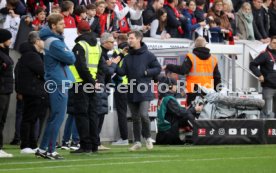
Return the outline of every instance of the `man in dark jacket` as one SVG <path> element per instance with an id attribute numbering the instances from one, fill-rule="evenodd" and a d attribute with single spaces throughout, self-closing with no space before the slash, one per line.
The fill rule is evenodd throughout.
<path id="1" fill-rule="evenodd" d="M 43 56 L 44 42 L 40 39 L 39 34 L 35 31 L 29 33 L 28 42 L 22 43 L 20 47 L 20 52 L 22 55 L 17 64 L 16 67 L 17 92 L 23 95 L 23 100 L 24 104 L 23 111 L 21 126 L 20 130 L 21 138 L 21 146 L 20 146 L 22 154 L 33 154 L 36 152 L 32 149 L 37 149 L 37 140 L 35 136 L 35 125 L 39 117 L 42 126 L 48 105 L 48 97 L 46 92 L 44 89 L 44 71 Z"/>
<path id="2" fill-rule="evenodd" d="M 211 60 L 212 58 L 217 59 L 210 54 L 210 50 L 206 46 L 206 40 L 202 37 L 198 37 L 195 41 L 195 48 L 194 48 L 192 53 L 202 62 L 200 63 L 204 63 Z M 186 58 L 181 66 L 170 64 L 167 65 L 163 68 L 178 74 L 185 75 L 189 76 L 190 73 L 193 68 L 194 64 L 192 62 L 190 58 L 187 53 Z M 205 70 L 204 68 L 202 72 L 207 69 L 211 69 L 212 73 L 212 77 L 214 81 L 213 86 L 216 91 L 217 86 L 221 83 L 221 76 L 217 64 L 215 64 L 215 66 L 211 68 L 210 66 L 214 66 L 213 65 L 209 63 L 208 62 Z M 189 106 L 194 99 L 201 94 L 197 92 L 191 92 L 187 89 L 187 85 L 186 83 L 187 95 L 187 105 Z M 209 76 L 202 76 L 201 78 L 199 74 L 198 80 L 203 79 Z M 201 64 L 197 63 L 198 67 Z M 187 83 L 188 83 L 187 76 L 186 79 Z M 206 83 L 202 83 L 203 86 Z M 196 88 L 192 88 L 193 91 Z M 197 84 L 199 83 L 195 83 L 193 84 Z"/>
<path id="3" fill-rule="evenodd" d="M 197 105 L 188 109 L 186 109 L 180 106 L 176 99 L 177 83 L 175 79 L 167 77 L 162 77 L 159 81 L 159 85 L 165 87 L 162 91 L 163 92 L 168 90 L 168 92 L 162 93 L 159 98 L 161 99 L 157 114 L 158 123 L 157 124 L 158 128 L 158 132 L 156 138 L 156 143 L 159 144 L 165 144 L 165 145 L 169 144 L 173 145 L 182 144 L 186 141 L 182 141 L 179 136 L 179 130 L 182 128 L 188 127 L 192 128 L 196 117 L 198 113 L 203 109 L 203 105 Z"/>
<path id="4" fill-rule="evenodd" d="M 183 29 L 182 28 L 182 24 L 184 24 L 184 20 L 183 14 L 181 17 L 181 15 L 178 11 L 176 7 L 177 7 L 177 0 L 169 0 L 167 1 L 168 3 L 163 7 L 166 9 L 167 13 L 167 22 L 166 31 L 170 34 L 172 38 L 182 38 L 184 33 Z"/>
<path id="5" fill-rule="evenodd" d="M 13 157 L 13 155 L 9 154 L 2 150 L 3 146 L 3 132 L 6 119 L 8 111 L 10 99 L 10 95 L 13 91 L 13 65 L 14 63 L 12 59 L 9 55 L 9 47 L 11 43 L 12 34 L 8 30 L 4 29 L 0 29 L 0 158 L 3 157 Z"/>
<path id="6" fill-rule="evenodd" d="M 73 88 L 77 88 L 78 90 L 74 92 L 73 100 L 74 104 L 74 112 L 76 124 L 79 133 L 80 139 L 80 149 L 70 152 L 75 154 L 79 153 L 83 153 L 98 152 L 98 124 L 97 99 L 96 93 L 93 91 L 87 91 L 85 86 L 94 85 L 97 90 L 99 85 L 97 78 L 99 69 L 105 69 L 101 71 L 105 72 L 109 70 L 110 73 L 113 73 L 116 67 L 116 63 L 111 63 L 113 70 L 105 68 L 106 62 L 101 55 L 101 49 L 97 42 L 95 35 L 91 34 L 90 25 L 85 21 L 83 21 L 78 24 L 78 30 L 79 36 L 75 39 L 76 44 L 73 49 L 73 51 L 76 57 L 76 61 L 74 65 L 70 67 L 76 81 Z"/>
<path id="7" fill-rule="evenodd" d="M 153 20 L 157 19 L 157 11 L 162 8 L 164 4 L 164 0 L 153 0 L 152 4 L 149 3 L 147 8 L 144 10 L 142 14 L 143 18 L 143 24 L 146 26 L 150 26 Z M 147 31 L 145 34 L 145 36 L 149 37 L 150 35 L 150 31 Z"/>
<path id="8" fill-rule="evenodd" d="M 264 43 L 269 43 L 269 37 L 268 29 L 269 23 L 267 16 L 266 18 L 265 10 L 262 6 L 262 0 L 253 0 L 252 4 L 252 8 L 253 18 L 254 16 L 253 24 L 255 39 L 260 41 Z"/>
<path id="9" fill-rule="evenodd" d="M 271 37 L 271 41 L 266 50 L 262 52 L 259 56 L 250 63 L 250 69 L 259 79 L 263 88 L 262 95 L 263 93 L 263 98 L 265 101 L 264 114 L 263 118 L 275 118 L 275 115 L 273 111 L 273 98 L 276 94 L 276 42 L 276 36 L 272 36 L 274 37 Z M 258 66 L 260 66 L 260 71 L 258 67 Z"/>
<path id="10" fill-rule="evenodd" d="M 155 55 L 148 51 L 147 46 L 142 42 L 143 34 L 139 31 L 132 31 L 128 33 L 129 53 L 124 59 L 123 64 L 121 68 L 117 67 L 117 73 L 122 76 L 126 75 L 129 81 L 128 101 L 130 110 L 132 115 L 133 125 L 134 141 L 134 145 L 128 150 L 135 151 L 141 149 L 141 130 L 143 136 L 146 140 L 146 148 L 149 150 L 153 149 L 153 145 L 150 136 L 150 122 L 148 114 L 148 110 L 150 105 L 150 101 L 154 99 L 154 95 L 152 92 L 151 85 L 153 77 L 158 76 L 161 70 L 161 67 Z"/>

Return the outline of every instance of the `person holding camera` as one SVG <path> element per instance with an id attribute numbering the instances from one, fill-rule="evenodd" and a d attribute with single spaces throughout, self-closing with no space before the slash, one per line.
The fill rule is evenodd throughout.
<path id="1" fill-rule="evenodd" d="M 188 109 L 183 108 L 177 101 L 175 96 L 177 93 L 177 83 L 175 79 L 167 77 L 162 77 L 159 81 L 159 83 L 162 87 L 159 89 L 163 90 L 159 92 L 159 96 L 160 102 L 157 113 L 157 117 L 158 121 L 157 122 L 158 132 L 156 138 L 156 144 L 168 144 L 175 145 L 185 143 L 179 138 L 180 130 L 187 127 L 192 128 L 195 120 L 197 116 L 197 113 L 201 112 L 203 108 L 203 104 L 196 103 L 196 105 L 192 106 Z"/>

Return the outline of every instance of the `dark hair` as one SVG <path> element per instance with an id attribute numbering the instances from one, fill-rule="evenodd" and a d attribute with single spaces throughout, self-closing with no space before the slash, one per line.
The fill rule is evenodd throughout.
<path id="1" fill-rule="evenodd" d="M 16 7 L 20 2 L 20 0 L 7 0 L 6 3 L 7 4 L 11 5 L 12 7 Z"/>
<path id="2" fill-rule="evenodd" d="M 125 34 L 119 34 L 117 38 L 118 41 L 123 42 L 127 42 L 128 40 L 128 36 Z"/>
<path id="3" fill-rule="evenodd" d="M 45 12 L 45 9 L 42 7 L 38 7 L 35 11 L 35 15 L 37 15 L 42 12 Z"/>
<path id="4" fill-rule="evenodd" d="M 276 40 L 276 35 L 270 37 L 271 39 L 272 42 L 275 38 Z"/>
<path id="5" fill-rule="evenodd" d="M 72 7 L 74 6 L 74 3 L 70 1 L 63 1 L 61 7 L 61 12 L 63 12 L 67 11 Z"/>
<path id="6" fill-rule="evenodd" d="M 173 3 L 175 1 L 173 0 L 167 0 L 168 3 Z M 159 1 L 160 0 L 158 0 L 158 1 Z"/>
<path id="7" fill-rule="evenodd" d="M 47 18 L 48 25 L 52 30 L 52 25 L 54 24 L 55 25 L 60 21 L 64 19 L 63 15 L 61 14 L 54 13 L 50 14 Z"/>
<path id="8" fill-rule="evenodd" d="M 163 8 L 162 8 L 158 10 L 157 13 L 157 18 L 159 21 L 159 28 L 161 32 L 164 30 L 167 24 L 167 18 L 165 21 L 161 21 L 161 16 L 166 13 L 168 12 Z"/>
<path id="9" fill-rule="evenodd" d="M 81 13 L 86 13 L 87 10 L 85 6 L 79 5 L 77 6 L 76 7 L 74 11 L 74 14 L 79 16 Z"/>
<path id="10" fill-rule="evenodd" d="M 206 0 L 195 0 L 197 6 L 201 6 L 205 4 L 206 4 Z"/>
<path id="11" fill-rule="evenodd" d="M 91 4 L 89 4 L 86 6 L 87 10 L 92 10 L 96 9 L 96 5 L 93 3 Z"/>
<path id="12" fill-rule="evenodd" d="M 136 38 L 140 38 L 142 42 L 143 37 L 143 33 L 142 32 L 137 30 L 134 30 L 127 33 L 128 38 L 130 34 L 134 34 Z"/>

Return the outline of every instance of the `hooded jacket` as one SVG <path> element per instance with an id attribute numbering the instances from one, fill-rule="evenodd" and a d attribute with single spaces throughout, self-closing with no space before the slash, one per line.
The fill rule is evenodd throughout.
<path id="1" fill-rule="evenodd" d="M 88 83 L 95 84 L 94 76 L 91 75 L 86 63 L 85 51 L 81 45 L 77 43 L 80 41 L 84 41 L 90 45 L 91 46 L 96 46 L 97 44 L 97 40 L 94 34 L 92 33 L 86 33 L 77 37 L 75 40 L 76 45 L 74 46 L 73 51 L 76 57 L 76 61 L 75 64 L 74 64 L 81 78 L 83 79 L 84 83 Z M 101 56 L 98 66 L 98 72 L 96 77 L 99 81 L 97 82 L 104 83 L 105 79 L 105 75 L 103 74 L 111 74 L 115 71 L 116 65 L 117 64 L 112 64 L 111 68 L 107 66 L 105 58 L 103 56 L 103 51 L 105 51 L 101 48 L 102 53 Z"/>
<path id="2" fill-rule="evenodd" d="M 154 97 L 154 95 L 151 91 L 151 85 L 150 87 L 151 80 L 161 72 L 161 67 L 155 55 L 149 51 L 147 47 L 142 41 L 140 49 L 136 49 L 130 48 L 129 51 L 128 55 L 125 56 L 123 64 L 121 68 L 117 67 L 116 71 L 118 75 L 122 76 L 126 75 L 129 81 L 130 89 L 129 87 L 128 96 L 128 102 L 132 102 L 151 101 Z M 137 87 L 140 83 L 140 89 L 142 92 L 138 91 Z"/>
<path id="3" fill-rule="evenodd" d="M 20 48 L 20 52 L 22 55 L 17 64 L 15 68 L 15 69 L 16 91 L 21 94 L 25 95 L 32 96 L 42 97 L 47 95 L 47 94 L 44 89 L 44 73 L 43 54 L 38 52 L 37 51 L 36 49 L 31 43 L 27 42 L 21 44 Z"/>
<path id="4" fill-rule="evenodd" d="M 12 59 L 9 55 L 9 48 L 0 48 L 0 94 L 11 94 L 13 91 L 13 65 L 14 63 Z"/>
<path id="5" fill-rule="evenodd" d="M 179 74 L 185 75 L 189 74 L 189 73 L 192 68 L 192 63 L 191 61 L 187 56 L 181 66 L 177 65 L 169 64 L 166 66 L 166 69 L 172 72 Z M 194 54 L 199 58 L 202 60 L 207 60 L 211 56 L 210 51 L 211 50 L 205 47 L 197 47 L 199 48 L 194 48 L 193 53 Z M 213 72 L 214 82 L 214 86 L 216 86 L 221 83 L 221 75 L 218 68 L 218 65 L 216 65 Z"/>
<path id="6" fill-rule="evenodd" d="M 271 88 L 276 89 L 276 70 L 273 69 L 276 59 L 276 50 L 273 50 L 268 47 L 267 48 L 267 49 L 261 53 L 260 53 L 258 57 L 253 60 L 250 64 L 250 70 L 258 77 L 260 77 L 262 74 L 264 77 L 264 82 L 261 83 L 262 88 L 263 87 L 267 87 Z M 270 56 L 269 52 L 271 53 L 272 57 Z M 257 67 L 260 66 L 260 69 Z M 273 59 L 274 57 L 274 61 Z"/>
<path id="7" fill-rule="evenodd" d="M 74 78 L 69 68 L 69 65 L 75 64 L 74 63 L 76 59 L 72 51 L 69 50 L 64 41 L 64 37 L 61 35 L 55 34 L 53 31 L 52 33 L 51 29 L 47 26 L 41 29 L 39 34 L 41 39 L 45 41 L 45 52 L 44 61 L 45 77 L 44 77 L 46 81 L 51 80 L 53 80 L 57 85 L 61 85 L 62 81 L 69 82 L 69 81 L 74 82 Z"/>

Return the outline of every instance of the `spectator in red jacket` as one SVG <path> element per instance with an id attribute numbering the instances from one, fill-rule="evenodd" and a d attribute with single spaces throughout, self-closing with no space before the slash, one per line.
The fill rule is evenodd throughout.
<path id="1" fill-rule="evenodd" d="M 65 27 L 66 28 L 76 28 L 76 24 L 74 18 L 70 15 L 73 13 L 74 7 L 74 3 L 70 1 L 63 1 L 61 7 L 61 12 L 64 17 Z"/>
<path id="2" fill-rule="evenodd" d="M 46 21 L 45 22 L 46 16 L 46 12 L 44 8 L 40 7 L 39 6 L 35 12 L 35 18 L 32 23 L 32 26 L 35 31 L 38 31 L 39 30 L 45 25 Z"/>

